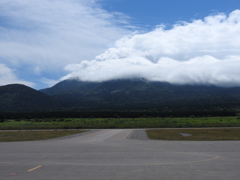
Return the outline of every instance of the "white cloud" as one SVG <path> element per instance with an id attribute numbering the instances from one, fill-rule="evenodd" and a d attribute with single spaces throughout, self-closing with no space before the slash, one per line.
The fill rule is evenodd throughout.
<path id="1" fill-rule="evenodd" d="M 27 0 L 0 0 L 0 63 L 6 64 L 17 71 L 21 71 L 20 67 L 25 66 L 29 73 L 36 73 L 40 74 L 49 73 L 55 73 L 59 75 L 59 71 L 63 71 L 63 67 L 70 63 L 77 63 L 85 59 L 92 59 L 97 55 L 106 50 L 113 42 L 129 32 L 125 26 L 128 26 L 126 16 L 119 13 L 111 14 L 101 8 L 95 1 L 83 0 L 43 0 L 39 1 Z"/>
<path id="2" fill-rule="evenodd" d="M 240 86 L 240 35 L 240 10 L 236 10 L 228 15 L 224 14 L 219 14 L 206 17 L 204 20 L 194 20 L 190 23 L 184 22 L 177 23 L 172 29 L 167 30 L 160 26 L 153 31 L 143 34 L 137 34 L 122 38 L 116 42 L 115 46 L 109 49 L 91 61 L 83 61 L 78 64 L 68 64 L 65 69 L 71 73 L 61 79 L 72 78 L 78 78 L 84 81 L 101 81 L 119 78 L 138 77 L 145 78 L 150 80 L 165 81 L 172 83 L 183 84 L 212 84 L 222 86 Z"/>
<path id="3" fill-rule="evenodd" d="M 0 65 L 0 85 L 15 84 L 25 84 L 29 86 L 33 86 L 34 85 L 33 83 L 18 79 L 14 73 L 14 71 L 6 66 L 7 65 L 1 64 Z"/>

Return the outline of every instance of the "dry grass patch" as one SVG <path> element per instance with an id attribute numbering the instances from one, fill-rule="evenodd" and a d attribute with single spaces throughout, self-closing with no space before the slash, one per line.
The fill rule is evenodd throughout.
<path id="1" fill-rule="evenodd" d="M 176 140 L 201 141 L 220 140 L 240 140 L 240 128 L 229 128 L 219 129 L 215 128 L 213 129 L 171 129 L 151 130 L 146 130 L 146 132 L 148 136 L 150 139 L 163 140 Z M 179 133 L 183 133 L 190 134 L 193 136 L 184 136 Z"/>
<path id="2" fill-rule="evenodd" d="M 52 131 L 5 131 L 0 132 L 0 142 L 5 142 L 22 141 L 26 141 L 43 140 L 50 139 L 60 137 L 76 134 L 84 132 L 86 132 L 86 130 L 56 130 Z"/>

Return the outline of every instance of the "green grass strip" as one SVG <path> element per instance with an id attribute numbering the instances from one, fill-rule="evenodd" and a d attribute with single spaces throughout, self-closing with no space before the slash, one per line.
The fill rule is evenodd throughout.
<path id="1" fill-rule="evenodd" d="M 5 119 L 0 122 L 0 130 L 22 130 L 45 129 L 102 129 L 107 128 L 111 129 L 118 128 L 183 128 L 204 127 L 240 127 L 240 119 L 236 117 L 198 117 L 190 118 L 192 117 L 180 118 L 172 118 L 170 117 L 166 118 L 158 117 L 154 118 L 150 118 L 144 117 L 146 118 L 62 118 L 56 119 L 58 118 L 34 119 Z"/>

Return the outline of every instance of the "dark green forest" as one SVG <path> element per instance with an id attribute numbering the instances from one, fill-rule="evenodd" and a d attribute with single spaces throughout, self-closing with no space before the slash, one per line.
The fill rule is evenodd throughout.
<path id="1" fill-rule="evenodd" d="M 232 87 L 230 88 L 207 85 L 175 85 L 164 82 L 152 82 L 140 79 L 115 80 L 103 82 L 83 82 L 76 80 L 66 80 L 61 82 L 50 88 L 40 90 L 36 90 L 21 84 L 14 84 L 0 87 L 0 119 L 17 118 L 62 118 L 70 117 L 75 118 L 126 118 L 151 117 L 184 117 L 227 116 L 236 116 L 240 108 L 240 87 Z"/>

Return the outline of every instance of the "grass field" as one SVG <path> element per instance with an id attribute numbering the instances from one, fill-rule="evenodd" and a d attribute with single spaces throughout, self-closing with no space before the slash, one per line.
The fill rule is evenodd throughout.
<path id="1" fill-rule="evenodd" d="M 56 130 L 52 131 L 16 131 L 0 132 L 0 142 L 5 142 L 22 141 L 26 141 L 43 140 L 50 139 L 59 137 L 71 135 L 79 133 L 86 132 L 86 130 Z"/>
<path id="2" fill-rule="evenodd" d="M 191 117 L 181 118 L 163 118 L 159 117 L 157 118 L 64 118 L 58 119 L 54 118 L 42 119 L 16 119 L 18 120 L 10 119 L 5 119 L 0 122 L 0 130 L 12 130 L 45 129 L 82 129 L 113 128 L 184 128 L 189 127 L 187 128 L 196 127 L 240 127 L 240 119 L 236 117 L 195 117 L 189 118 Z"/>
<path id="3" fill-rule="evenodd" d="M 228 129 L 230 128 L 217 129 L 213 128 L 215 129 L 172 129 L 152 130 L 146 130 L 146 132 L 148 136 L 150 139 L 163 140 L 176 140 L 201 141 L 221 140 L 240 140 L 240 128 L 234 128 Z M 185 136 L 184 136 L 179 133 L 183 133 L 186 135 L 186 134 L 191 136 Z"/>

